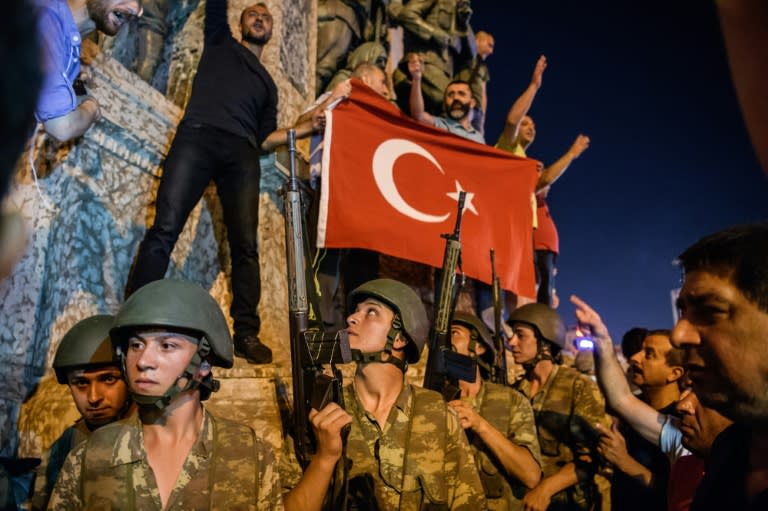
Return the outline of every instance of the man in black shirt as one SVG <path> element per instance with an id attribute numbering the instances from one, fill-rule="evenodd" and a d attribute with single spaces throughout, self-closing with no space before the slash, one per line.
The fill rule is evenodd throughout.
<path id="1" fill-rule="evenodd" d="M 127 285 L 127 295 L 149 282 L 163 278 L 174 246 L 189 214 L 213 179 L 221 200 L 232 260 L 232 284 L 233 298 L 230 311 L 234 321 L 235 351 L 253 364 L 268 363 L 272 360 L 271 350 L 259 340 L 260 321 L 257 309 L 260 297 L 260 274 L 257 236 L 260 187 L 259 155 L 277 145 L 276 135 L 277 89 L 271 77 L 259 60 L 264 46 L 272 37 L 273 19 L 266 5 L 258 3 L 244 9 L 240 18 L 242 41 L 235 40 L 227 23 L 227 0 L 207 0 L 204 30 L 205 44 L 187 109 L 168 154 L 157 196 L 155 221 L 141 244 L 134 269 Z"/>

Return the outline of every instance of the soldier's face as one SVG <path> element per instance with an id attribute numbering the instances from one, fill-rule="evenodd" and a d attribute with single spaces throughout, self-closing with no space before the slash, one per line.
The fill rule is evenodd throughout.
<path id="1" fill-rule="evenodd" d="M 451 327 L 451 344 L 456 352 L 463 355 L 470 355 L 469 349 L 470 337 L 470 333 L 469 329 L 462 325 L 458 324 L 453 324 Z"/>
<path id="2" fill-rule="evenodd" d="M 126 374 L 131 391 L 140 394 L 151 396 L 161 396 L 168 390 L 185 371 L 197 350 L 197 344 L 188 337 L 184 335 L 168 332 L 144 332 L 133 336 L 128 341 L 126 359 Z M 178 382 L 178 387 L 183 387 L 187 382 L 183 379 Z"/>
<path id="3" fill-rule="evenodd" d="M 357 304 L 355 311 L 347 317 L 347 331 L 351 348 L 360 350 L 364 352 L 374 352 L 383 349 L 386 343 L 388 334 L 394 317 L 394 311 L 381 302 L 372 298 L 368 298 Z"/>
<path id="4" fill-rule="evenodd" d="M 140 16 L 142 12 L 140 0 L 85 0 L 89 15 L 96 25 L 97 29 L 108 35 L 114 36 L 122 26 L 133 18 Z"/>
<path id="5" fill-rule="evenodd" d="M 717 436 L 733 422 L 711 408 L 705 407 L 701 404 L 696 395 L 691 389 L 684 391 L 676 405 L 676 409 L 680 417 L 680 430 L 683 436 L 682 441 L 683 445 L 692 452 L 704 458 L 708 457 L 712 444 Z"/>
<path id="6" fill-rule="evenodd" d="M 676 380 L 677 375 L 667 362 L 667 354 L 672 348 L 669 338 L 664 335 L 651 335 L 644 339 L 641 350 L 633 355 L 629 360 L 632 371 L 632 380 L 638 387 L 662 387 Z M 682 367 L 677 370 L 682 374 Z"/>
<path id="7" fill-rule="evenodd" d="M 510 350 L 516 363 L 523 364 L 535 358 L 537 354 L 537 341 L 535 333 L 531 327 L 515 322 L 512 326 L 513 335 L 509 341 Z"/>
<path id="8" fill-rule="evenodd" d="M 679 320 L 671 332 L 672 344 L 686 349 L 685 363 L 695 391 L 702 403 L 737 421 L 768 421 L 768 336 L 768 314 L 751 301 L 734 285 L 729 276 L 722 276 L 702 270 L 688 273 L 678 299 Z"/>
<path id="9" fill-rule="evenodd" d="M 264 45 L 272 38 L 273 23 L 273 19 L 268 9 L 262 5 L 256 4 L 246 8 L 241 15 L 241 30 L 243 40 L 259 45 Z"/>
<path id="10" fill-rule="evenodd" d="M 118 419 L 128 397 L 127 385 L 123 379 L 120 369 L 116 366 L 109 366 L 90 370 L 74 370 L 69 372 L 67 376 L 67 382 L 74 401 L 78 410 L 89 427 L 94 428 L 110 423 Z"/>

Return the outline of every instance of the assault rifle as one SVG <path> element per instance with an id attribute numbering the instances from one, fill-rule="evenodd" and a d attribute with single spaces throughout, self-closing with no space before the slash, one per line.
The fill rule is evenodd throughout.
<path id="1" fill-rule="evenodd" d="M 461 222 L 466 193 L 460 191 L 457 216 L 454 233 L 441 235 L 446 241 L 439 290 L 435 303 L 435 319 L 429 338 L 429 351 L 423 388 L 439 391 L 446 400 L 454 400 L 458 394 L 458 380 L 475 381 L 477 370 L 476 359 L 452 351 L 450 335 L 451 320 L 456 298 L 456 270 L 459 265 L 461 249 L 460 234 Z"/>
<path id="2" fill-rule="evenodd" d="M 491 374 L 491 378 L 492 382 L 504 385 L 507 385 L 507 371 L 506 350 L 503 331 L 502 333 L 502 312 L 500 282 L 496 272 L 495 257 L 495 251 L 491 248 L 490 255 L 492 274 L 492 296 L 494 315 L 494 331 L 493 340 L 495 351 L 495 358 Z"/>
<path id="3" fill-rule="evenodd" d="M 343 399 L 341 389 L 341 374 L 335 364 L 351 362 L 351 353 L 345 330 L 334 332 L 325 332 L 321 329 L 310 326 L 310 310 L 315 311 L 316 307 L 311 309 L 307 284 L 307 276 L 310 271 L 307 262 L 308 245 L 305 233 L 301 194 L 296 173 L 296 142 L 294 130 L 289 130 L 288 135 L 290 162 L 290 173 L 289 178 L 281 193 L 283 197 L 285 213 L 286 252 L 288 283 L 293 393 L 292 434 L 297 458 L 303 469 L 307 467 L 316 447 L 308 417 L 311 407 L 320 410 L 331 401 L 338 402 L 343 408 Z M 341 491 L 338 481 L 332 482 L 333 490 L 326 501 L 330 509 L 335 509 L 334 498 L 346 494 L 346 477 L 342 477 Z M 323 366 L 329 364 L 333 373 L 332 377 L 323 373 Z M 344 444 L 346 439 L 343 433 Z"/>

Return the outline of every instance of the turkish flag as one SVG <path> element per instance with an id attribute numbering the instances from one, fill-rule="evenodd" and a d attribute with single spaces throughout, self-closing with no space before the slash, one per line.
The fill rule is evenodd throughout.
<path id="1" fill-rule="evenodd" d="M 490 249 L 495 248 L 498 274 L 502 288 L 527 296 L 536 296 L 533 258 L 531 197 L 537 180 L 536 162 L 423 125 L 404 115 L 394 106 L 361 82 L 354 79 L 351 97 L 327 112 L 321 172 L 321 196 L 317 246 L 333 248 L 364 248 L 441 268 L 445 241 L 440 235 L 453 232 L 457 213 L 458 191 L 467 192 L 461 225 L 462 267 L 467 276 L 491 283 Z"/>

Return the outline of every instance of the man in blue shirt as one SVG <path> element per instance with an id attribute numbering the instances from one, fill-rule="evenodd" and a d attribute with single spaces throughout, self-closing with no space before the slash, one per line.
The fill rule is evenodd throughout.
<path id="1" fill-rule="evenodd" d="M 37 0 L 39 21 L 38 26 L 42 45 L 45 75 L 44 82 L 36 110 L 36 118 L 44 124 L 46 132 L 61 142 L 81 136 L 99 117 L 99 105 L 95 99 L 86 95 L 76 95 L 73 85 L 80 71 L 80 52 L 82 36 L 97 29 L 108 35 L 115 35 L 121 26 L 131 18 L 141 15 L 141 0 Z"/>

